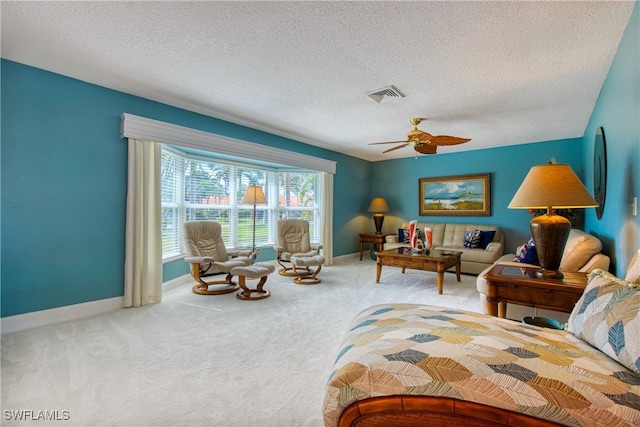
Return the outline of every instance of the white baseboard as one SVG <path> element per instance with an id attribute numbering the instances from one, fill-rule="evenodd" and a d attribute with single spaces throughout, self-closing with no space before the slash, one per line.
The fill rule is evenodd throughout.
<path id="1" fill-rule="evenodd" d="M 2 334 L 20 331 L 38 327 L 50 325 L 66 321 L 77 320 L 83 318 L 102 314 L 114 311 L 123 307 L 123 297 L 112 298 L 44 310 L 0 318 L 0 330 Z M 189 273 L 163 283 L 163 294 L 193 281 Z M 359 253 L 353 253 L 340 256 L 334 257 L 334 261 L 347 261 L 358 257 Z"/>
<path id="2" fill-rule="evenodd" d="M 2 334 L 7 333 L 20 331 L 37 327 L 45 326 L 66 321 L 73 320 L 114 311 L 123 307 L 123 297 L 117 297 L 113 298 L 105 299 L 44 310 L 5 317 L 0 320 L 0 329 Z"/>
<path id="3" fill-rule="evenodd" d="M 195 285 L 195 281 L 192 279 L 190 274 L 186 274 L 176 278 L 163 283 L 163 288 L 162 286 L 163 293 L 165 293 L 190 282 L 193 282 Z"/>
<path id="4" fill-rule="evenodd" d="M 123 297 L 116 297 L 71 305 L 6 317 L 0 319 L 0 329 L 2 334 L 20 331 L 38 327 L 50 325 L 66 321 L 75 320 L 91 316 L 99 315 L 117 310 L 123 308 Z M 163 283 L 163 293 L 174 289 L 187 283 L 192 280 L 189 274 L 187 274 Z"/>

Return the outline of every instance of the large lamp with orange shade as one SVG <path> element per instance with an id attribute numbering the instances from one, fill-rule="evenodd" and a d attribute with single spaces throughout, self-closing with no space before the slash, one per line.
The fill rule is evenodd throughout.
<path id="1" fill-rule="evenodd" d="M 375 197 L 372 201 L 368 208 L 368 212 L 375 212 L 373 217 L 376 229 L 376 233 L 379 234 L 381 233 L 382 225 L 384 220 L 384 216 L 381 212 L 387 212 L 390 210 L 385 200 L 381 197 Z"/>
<path id="2" fill-rule="evenodd" d="M 549 163 L 532 167 L 508 206 L 510 208 L 533 209 L 547 209 L 546 214 L 535 217 L 530 221 L 530 228 L 541 268 L 536 271 L 536 277 L 543 278 L 560 279 L 564 276 L 559 270 L 565 245 L 571 228 L 571 222 L 567 219 L 554 213 L 554 209 L 565 208 L 569 209 L 574 208 L 596 207 L 598 204 L 568 164 L 561 164 Z"/>

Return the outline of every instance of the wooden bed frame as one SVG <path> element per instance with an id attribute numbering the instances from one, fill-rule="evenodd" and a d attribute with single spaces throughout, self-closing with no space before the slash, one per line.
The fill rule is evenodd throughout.
<path id="1" fill-rule="evenodd" d="M 339 419 L 339 427 L 439 427 L 461 426 L 470 427 L 491 427 L 502 426 L 525 427 L 554 427 L 562 425 L 556 423 L 503 409 L 446 397 L 402 395 L 370 398 L 354 402 L 344 410 Z"/>

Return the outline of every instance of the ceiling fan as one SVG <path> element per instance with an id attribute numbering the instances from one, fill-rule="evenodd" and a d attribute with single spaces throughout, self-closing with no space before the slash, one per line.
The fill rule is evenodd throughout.
<path id="1" fill-rule="evenodd" d="M 407 139 L 406 141 L 395 141 L 370 143 L 369 145 L 388 144 L 401 144 L 384 151 L 382 152 L 385 153 L 412 145 L 415 150 L 416 151 L 422 154 L 435 154 L 438 146 L 456 145 L 470 141 L 471 139 L 442 135 L 434 136 L 418 129 L 418 125 L 427 118 L 413 118 L 409 121 L 414 125 L 414 129 L 408 132 Z"/>

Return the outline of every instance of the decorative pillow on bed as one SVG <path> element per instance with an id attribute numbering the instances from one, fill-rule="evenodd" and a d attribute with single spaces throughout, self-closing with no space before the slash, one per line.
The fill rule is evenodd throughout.
<path id="1" fill-rule="evenodd" d="M 493 241 L 496 232 L 497 231 L 494 230 L 490 231 L 481 231 L 480 234 L 481 234 L 480 241 L 480 248 L 485 249 L 486 249 L 487 245 Z"/>
<path id="2" fill-rule="evenodd" d="M 467 231 L 465 234 L 465 239 L 463 245 L 467 248 L 480 248 L 481 233 L 478 229 L 473 231 Z"/>
<path id="3" fill-rule="evenodd" d="M 400 228 L 398 229 L 399 243 L 410 243 L 410 236 L 409 229 Z"/>
<path id="4" fill-rule="evenodd" d="M 576 304 L 568 320 L 567 329 L 576 336 L 587 342 L 618 362 L 639 374 L 640 371 L 640 284 L 630 283 L 600 269 L 596 269 L 590 273 L 587 285 L 581 297 Z"/>
<path id="5" fill-rule="evenodd" d="M 528 242 L 521 246 L 513 261 L 523 263 L 534 265 L 539 265 L 539 262 L 535 245 L 533 238 L 530 238 Z"/>
<path id="6" fill-rule="evenodd" d="M 632 259 L 627 269 L 625 277 L 625 281 L 635 283 L 640 283 L 640 250 L 638 250 Z"/>

